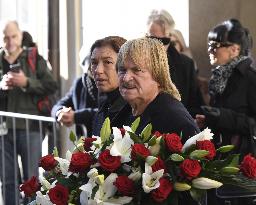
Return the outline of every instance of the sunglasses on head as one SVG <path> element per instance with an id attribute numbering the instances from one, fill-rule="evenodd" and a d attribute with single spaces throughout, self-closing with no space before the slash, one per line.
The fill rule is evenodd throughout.
<path id="1" fill-rule="evenodd" d="M 232 45 L 231 43 L 225 43 L 213 41 L 209 41 L 208 44 L 208 52 L 214 52 L 215 49 L 223 47 L 228 47 Z"/>
<path id="2" fill-rule="evenodd" d="M 168 45 L 170 42 L 170 38 L 166 37 L 162 37 L 148 36 L 149 38 L 156 39 L 163 43 L 163 45 Z"/>

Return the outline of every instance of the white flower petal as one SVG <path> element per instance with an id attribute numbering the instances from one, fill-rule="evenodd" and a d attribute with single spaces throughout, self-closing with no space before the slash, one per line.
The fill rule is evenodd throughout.
<path id="1" fill-rule="evenodd" d="M 187 148 L 189 148 L 192 144 L 196 144 L 196 141 L 210 140 L 214 138 L 212 136 L 215 134 L 211 133 L 211 130 L 207 128 L 205 129 L 201 132 L 194 136 L 188 139 L 183 146 L 182 151 L 183 152 L 185 152 Z"/>

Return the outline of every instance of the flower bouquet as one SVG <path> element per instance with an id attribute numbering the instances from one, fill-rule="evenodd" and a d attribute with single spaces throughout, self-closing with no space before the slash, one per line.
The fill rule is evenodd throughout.
<path id="1" fill-rule="evenodd" d="M 232 145 L 220 147 L 217 151 L 214 145 L 211 141 L 213 135 L 208 128 L 187 140 L 185 144 L 182 144 L 181 137 L 174 133 L 163 134 L 158 132 L 152 133 L 152 125 L 148 124 L 139 135 L 135 134 L 136 129 L 139 124 L 140 118 L 137 118 L 130 127 L 125 126 L 121 129 L 114 127 L 111 129 L 108 117 L 104 123 L 99 137 L 95 136 L 91 138 L 81 138 L 77 141 L 74 133 L 70 132 L 70 139 L 74 144 L 74 151 L 67 151 L 65 159 L 58 156 L 56 147 L 52 154 L 42 157 L 40 161 L 40 166 L 46 171 L 43 177 L 33 177 L 20 186 L 20 190 L 24 192 L 26 196 L 30 197 L 36 194 L 36 200 L 32 203 L 40 205 L 63 205 L 68 204 L 95 205 L 99 204 L 110 205 L 135 204 L 178 204 L 178 199 L 181 194 L 189 191 L 193 199 L 199 201 L 205 194 L 207 189 L 217 188 L 225 184 L 237 185 L 252 190 L 256 190 L 256 159 L 250 155 L 247 155 L 239 166 L 239 155 L 235 154 L 229 156 L 223 160 L 215 160 L 216 156 L 229 152 L 233 149 Z"/>

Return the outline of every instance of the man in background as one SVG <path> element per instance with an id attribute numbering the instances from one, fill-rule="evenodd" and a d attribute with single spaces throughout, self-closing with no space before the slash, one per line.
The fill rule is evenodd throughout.
<path id="1" fill-rule="evenodd" d="M 3 38 L 4 44 L 3 49 L 0 54 L 0 110 L 10 112 L 38 115 L 39 113 L 37 102 L 39 99 L 55 92 L 57 88 L 57 84 L 54 80 L 45 60 L 40 55 L 36 55 L 35 62 L 28 61 L 28 52 L 22 48 L 22 33 L 17 22 L 15 21 L 9 21 L 5 26 L 3 32 Z M 0 144 L 0 171 L 1 181 L 3 181 L 4 198 L 5 204 L 11 205 L 18 204 L 14 195 L 14 193 L 19 193 L 18 188 L 14 186 L 17 184 L 18 174 L 14 168 L 17 163 L 15 153 L 21 156 L 23 171 L 23 180 L 26 180 L 34 175 L 38 175 L 38 162 L 41 155 L 41 142 L 39 130 L 39 123 L 34 121 L 28 121 L 29 132 L 27 132 L 25 119 L 17 119 L 14 124 L 11 118 L 5 118 L 8 133 L 1 137 Z"/>

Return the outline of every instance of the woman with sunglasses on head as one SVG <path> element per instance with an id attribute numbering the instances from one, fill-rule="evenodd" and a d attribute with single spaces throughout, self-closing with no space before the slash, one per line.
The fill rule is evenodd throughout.
<path id="1" fill-rule="evenodd" d="M 178 52 L 175 47 L 174 42 L 171 41 L 172 35 L 173 30 L 174 32 L 175 23 L 171 15 L 165 10 L 153 10 L 149 16 L 147 24 L 148 28 L 147 36 L 151 38 L 155 38 L 161 41 L 165 46 L 167 53 L 170 74 L 172 80 L 178 89 L 181 95 L 181 101 L 186 108 L 193 117 L 198 113 L 200 109 L 200 105 L 204 104 L 203 100 L 196 82 L 196 72 L 193 60 L 183 54 Z"/>
<path id="2" fill-rule="evenodd" d="M 255 69 L 251 67 L 252 60 L 249 57 L 249 53 L 252 46 L 252 41 L 248 29 L 244 28 L 238 20 L 231 19 L 218 25 L 211 30 L 208 35 L 208 51 L 211 64 L 217 67 L 213 69 L 209 84 L 210 106 L 202 106 L 203 115 L 196 115 L 196 122 L 200 128 L 208 127 L 211 128 L 215 135 L 214 139 L 216 148 L 220 146 L 232 144 L 235 146 L 233 152 L 240 154 L 240 160 L 245 154 L 256 152 L 256 145 L 253 139 L 252 127 L 256 128 L 255 124 L 256 114 L 256 74 Z M 215 193 L 208 195 L 210 199 L 208 205 L 217 204 L 226 204 L 225 201 L 230 204 L 253 204 L 253 201 L 256 201 L 256 197 L 247 197 L 221 200 L 216 198 Z M 224 188 L 217 191 L 218 195 L 228 195 L 227 191 L 232 194 L 233 187 Z M 236 188 L 236 196 L 240 194 L 240 190 Z"/>

